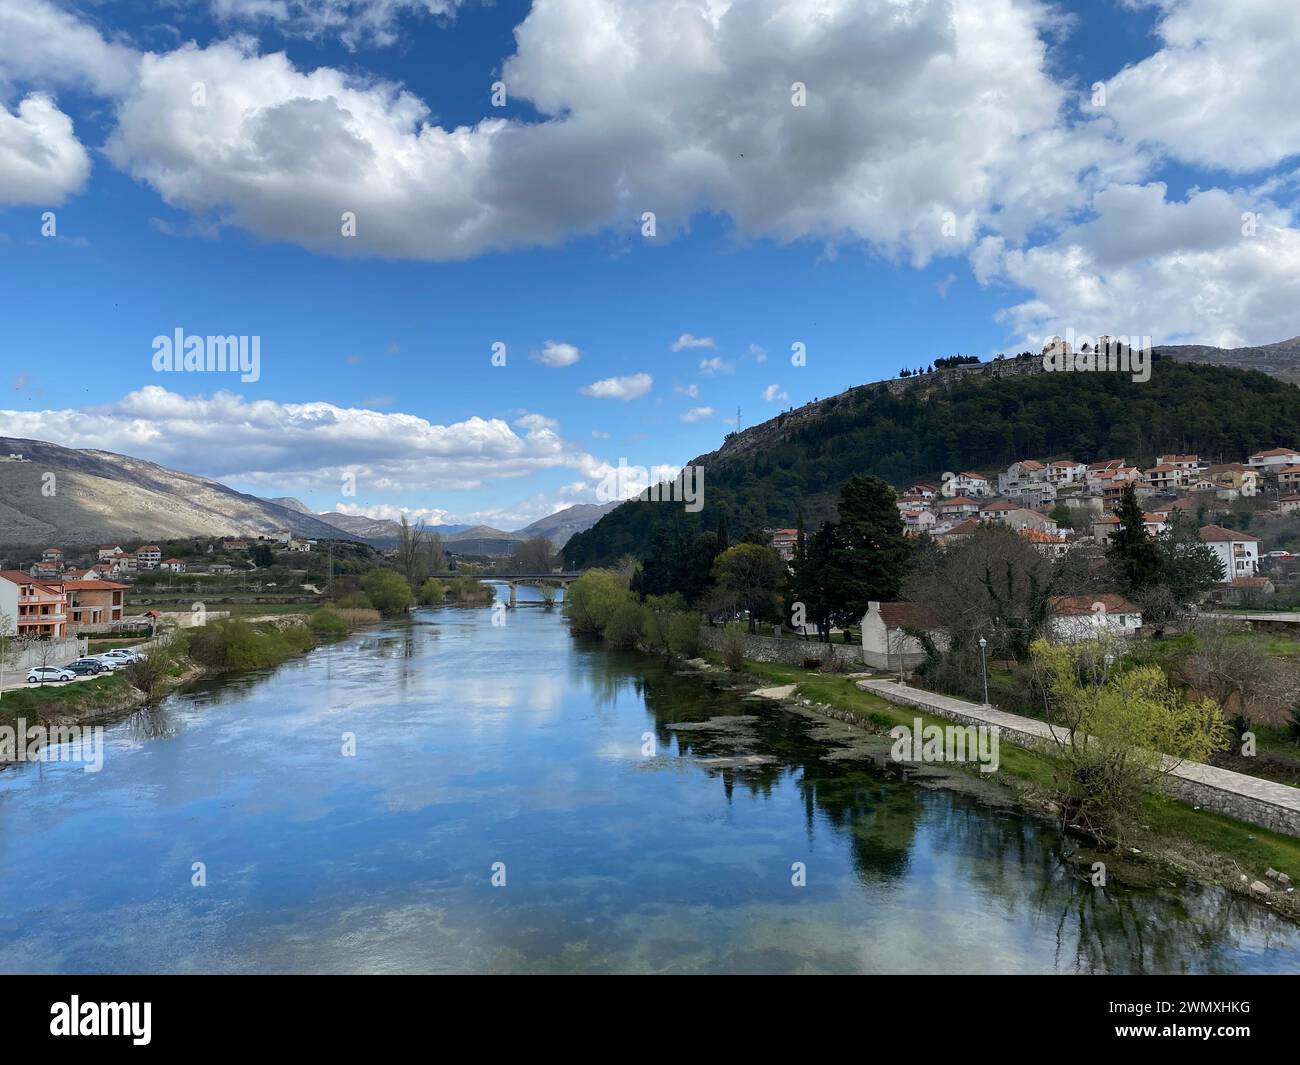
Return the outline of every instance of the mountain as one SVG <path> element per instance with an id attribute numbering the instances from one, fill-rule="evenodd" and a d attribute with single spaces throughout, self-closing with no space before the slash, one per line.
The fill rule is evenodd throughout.
<path id="1" fill-rule="evenodd" d="M 546 537 L 558 548 L 563 547 L 572 536 L 589 528 L 618 506 L 617 501 L 603 504 L 578 504 L 544 517 L 517 531 L 516 535 L 524 539 Z"/>
<path id="2" fill-rule="evenodd" d="M 268 502 L 305 514 L 312 514 L 313 512 L 302 502 L 292 497 L 276 497 L 268 500 Z"/>
<path id="3" fill-rule="evenodd" d="M 400 532 L 399 522 L 331 512 L 316 514 L 294 497 L 261 498 L 241 493 L 215 481 L 128 456 L 92 449 L 73 449 L 37 440 L 0 437 L 0 545 L 71 546 L 125 539 L 255 535 L 287 530 L 300 536 L 322 539 L 354 539 L 382 549 L 396 546 Z M 614 506 L 580 504 L 547 516 L 518 531 L 505 531 L 484 525 L 450 524 L 431 527 L 455 553 L 498 556 L 510 555 L 522 541 L 545 535 L 559 548 L 575 533 L 589 528 Z M 22 460 L 3 457 L 21 454 Z"/>
<path id="4" fill-rule="evenodd" d="M 1300 384 L 1300 335 L 1289 339 L 1266 345 L 1228 349 L 1201 345 L 1175 345 L 1156 347 L 1155 352 L 1179 361 L 1257 370 L 1293 384 Z"/>
<path id="5" fill-rule="evenodd" d="M 1031 355 L 859 386 L 808 404 L 726 437 L 721 447 L 689 463 L 705 470 L 702 513 L 686 513 L 681 502 L 626 501 L 565 545 L 565 562 L 570 567 L 612 563 L 627 553 L 645 558 L 660 528 L 678 535 L 716 527 L 725 512 L 732 544 L 746 537 L 765 542 L 772 528 L 793 527 L 800 508 L 809 532 L 834 515 L 838 489 L 854 474 L 876 475 L 899 487 L 918 479 L 937 481 L 945 471 L 996 472 L 1015 460 L 1071 458 L 1081 462 L 1120 456 L 1138 465 L 1151 465 L 1158 453 L 1195 452 L 1216 462 L 1240 460 L 1253 451 L 1276 446 L 1300 446 L 1300 389 L 1262 372 L 1181 360 L 1155 351 L 1146 383 L 1116 372 L 1045 372 L 1040 358 Z"/>
<path id="6" fill-rule="evenodd" d="M 105 451 L 74 449 L 36 440 L 0 437 L 0 456 L 22 455 L 22 459 L 0 458 L 0 542 L 8 544 L 51 545 L 89 544 L 144 537 L 160 539 L 194 536 L 254 535 L 286 530 L 305 537 L 340 538 L 339 530 L 313 515 L 276 502 L 241 493 L 212 480 L 176 471 L 153 463 Z"/>

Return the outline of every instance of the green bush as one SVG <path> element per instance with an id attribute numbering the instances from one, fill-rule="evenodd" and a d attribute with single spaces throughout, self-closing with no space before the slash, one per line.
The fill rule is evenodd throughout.
<path id="1" fill-rule="evenodd" d="M 405 578 L 392 570 L 382 569 L 374 569 L 363 577 L 362 584 L 372 606 L 384 615 L 395 615 L 403 613 L 414 603 L 414 597 L 410 587 Z"/>
<path id="2" fill-rule="evenodd" d="M 418 598 L 420 604 L 426 606 L 436 605 L 442 602 L 447 593 L 447 586 L 437 578 L 429 577 L 420 588 Z"/>
<path id="3" fill-rule="evenodd" d="M 338 610 L 331 606 L 323 606 L 310 614 L 308 618 L 308 626 L 312 632 L 325 636 L 340 636 L 346 634 L 349 628 L 348 622 Z"/>
<path id="4" fill-rule="evenodd" d="M 668 645 L 673 653 L 687 658 L 697 657 L 700 651 L 700 629 L 702 621 L 701 616 L 693 612 L 679 611 L 672 614 L 669 622 Z"/>
<path id="5" fill-rule="evenodd" d="M 642 632 L 644 608 L 634 601 L 628 600 L 616 607 L 612 612 L 604 628 L 604 636 L 608 644 L 614 647 L 625 648 L 634 647 Z"/>
<path id="6" fill-rule="evenodd" d="M 593 569 L 586 572 L 569 586 L 564 605 L 564 612 L 574 630 L 578 632 L 593 633 L 603 632 L 614 611 L 628 600 L 628 591 L 612 571 L 601 569 Z"/>
<path id="7" fill-rule="evenodd" d="M 334 605 L 341 610 L 375 610 L 374 605 L 366 594 L 362 592 L 353 592 L 339 597 L 334 601 Z"/>
<path id="8" fill-rule="evenodd" d="M 240 619 L 223 619 L 190 631 L 189 652 L 192 659 L 207 668 L 217 670 L 249 670 L 274 666 L 293 654 L 314 647 L 314 635 L 305 627 L 296 624 L 282 631 L 270 625 L 254 625 Z"/>

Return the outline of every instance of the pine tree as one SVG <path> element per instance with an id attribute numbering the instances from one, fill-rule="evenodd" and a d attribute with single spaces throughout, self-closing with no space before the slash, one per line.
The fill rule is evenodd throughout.
<path id="1" fill-rule="evenodd" d="M 719 515 L 719 520 L 717 532 L 717 553 L 720 554 L 728 549 L 729 545 L 729 540 L 726 513 L 724 509 Z"/>
<path id="2" fill-rule="evenodd" d="M 1161 565 L 1160 553 L 1154 537 L 1145 527 L 1143 511 L 1137 501 L 1134 486 L 1130 483 L 1124 489 L 1120 504 L 1114 512 L 1121 524 L 1113 534 L 1107 550 L 1108 556 L 1128 591 L 1137 592 L 1159 581 Z"/>
<path id="3" fill-rule="evenodd" d="M 797 514 L 796 531 L 797 529 L 795 556 L 798 560 L 806 557 L 807 548 L 804 516 L 801 505 L 797 507 Z"/>

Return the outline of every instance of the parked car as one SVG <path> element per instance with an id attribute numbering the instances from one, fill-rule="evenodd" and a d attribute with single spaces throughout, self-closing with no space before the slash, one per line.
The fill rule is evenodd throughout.
<path id="1" fill-rule="evenodd" d="M 123 668 L 129 664 L 130 660 L 122 657 L 115 657 L 104 654 L 91 656 L 98 662 L 108 671 L 114 671 Z"/>
<path id="2" fill-rule="evenodd" d="M 102 672 L 107 671 L 111 668 L 96 658 L 88 657 L 79 659 L 69 664 L 66 668 L 79 675 L 97 675 Z"/>
<path id="3" fill-rule="evenodd" d="M 66 668 L 41 666 L 43 667 L 34 667 L 27 672 L 26 679 L 27 683 L 63 682 L 74 680 L 77 674 Z"/>
<path id="4" fill-rule="evenodd" d="M 142 660 L 147 660 L 147 656 L 134 650 L 124 648 L 122 649 L 114 649 L 104 653 L 98 657 L 102 659 L 114 659 L 122 661 L 128 664 L 133 661 Z"/>

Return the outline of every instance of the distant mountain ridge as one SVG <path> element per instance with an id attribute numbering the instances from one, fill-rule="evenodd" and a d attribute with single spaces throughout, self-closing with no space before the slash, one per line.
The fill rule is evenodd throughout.
<path id="1" fill-rule="evenodd" d="M 378 548 L 392 547 L 399 538 L 398 522 L 332 512 L 316 514 L 294 497 L 263 498 L 242 493 L 218 482 L 124 455 L 91 449 L 74 449 L 35 439 L 0 437 L 0 544 L 50 546 L 97 543 L 120 539 L 168 539 L 195 536 L 246 536 L 288 531 L 298 536 L 321 539 L 356 539 Z M 549 536 L 559 548 L 573 533 L 591 525 L 610 508 L 582 504 L 550 515 L 514 533 L 479 525 L 453 524 L 429 527 L 464 554 L 510 554 L 519 543 L 533 536 Z M 23 456 L 23 461 L 8 460 L 10 454 Z"/>
<path id="2" fill-rule="evenodd" d="M 1293 384 L 1300 384 L 1300 336 L 1270 344 L 1228 349 L 1203 345 L 1172 345 L 1158 346 L 1153 350 L 1179 361 L 1257 370 Z"/>

